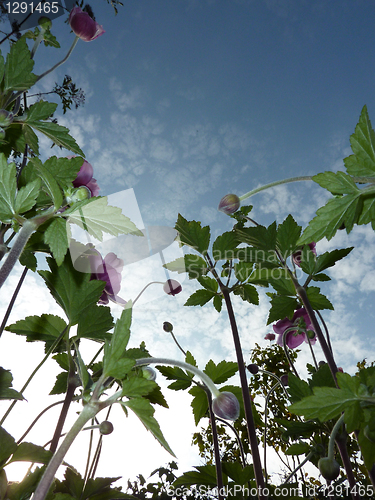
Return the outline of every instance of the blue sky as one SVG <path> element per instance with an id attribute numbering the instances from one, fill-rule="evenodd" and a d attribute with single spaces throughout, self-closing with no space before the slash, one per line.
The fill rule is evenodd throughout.
<path id="1" fill-rule="evenodd" d="M 133 188 L 144 225 L 174 226 L 178 214 L 211 225 L 214 236 L 231 227 L 230 221 L 216 210 L 221 197 L 231 191 L 240 195 L 262 184 L 297 175 L 312 175 L 322 171 L 343 169 L 342 159 L 350 154 L 349 136 L 353 132 L 363 105 L 367 105 L 375 127 L 375 33 L 373 28 L 374 6 L 369 1 L 203 0 L 125 0 L 116 17 L 106 2 L 97 0 L 92 6 L 97 20 L 107 30 L 104 35 L 89 44 L 80 41 L 68 62 L 39 83 L 38 91 L 48 91 L 68 73 L 86 92 L 86 105 L 64 115 L 57 113 L 58 121 L 69 128 L 92 165 L 103 196 Z M 375 276 L 374 232 L 368 227 L 359 227 L 348 236 L 342 231 L 331 242 L 323 241 L 317 244 L 318 253 L 338 247 L 356 246 L 355 250 L 331 272 L 333 281 L 324 288 L 336 309 L 326 314 L 339 364 L 352 374 L 356 362 L 367 356 L 374 360 L 373 336 Z M 217 314 L 210 305 L 200 309 L 183 308 L 183 304 L 195 288 L 186 279 L 182 293 L 171 301 L 169 297 L 148 295 L 135 309 L 133 336 L 134 346 L 144 339 L 154 355 L 180 355 L 159 328 L 163 321 L 171 321 L 182 344 L 195 355 L 201 368 L 210 358 L 235 360 L 226 316 Z M 290 211 L 301 225 L 306 225 L 326 199 L 325 191 L 309 182 L 277 187 L 252 198 L 254 218 L 261 223 L 281 222 Z M 168 393 L 172 412 L 160 415 L 162 428 L 184 467 L 199 463 L 196 450 L 190 449 L 190 434 L 182 438 L 173 421 L 193 432 L 194 426 L 187 395 Z M 237 300 L 235 305 L 246 357 L 256 341 L 266 347 L 268 300 L 262 291 L 260 307 L 249 307 Z M 132 459 L 113 471 L 99 469 L 98 474 L 133 476 L 140 472 L 145 474 L 168 461 L 168 457 L 140 426 L 141 449 L 132 453 Z M 43 313 L 48 299 L 38 277 L 30 274 L 11 317 L 12 322 L 29 314 Z M 41 73 L 53 65 L 69 47 L 74 37 L 61 17 L 54 22 L 53 32 L 64 48 L 60 51 L 41 47 L 36 56 L 35 73 Z M 132 298 L 147 282 L 147 265 L 140 265 L 124 271 L 121 297 Z M 19 388 L 26 378 L 24 372 L 15 373 L 15 388 Z M 51 155 L 49 141 L 42 139 L 42 150 L 45 158 Z M 7 286 L 7 293 L 12 293 L 17 281 L 18 270 Z M 27 344 L 24 363 L 28 361 L 30 348 L 42 355 L 37 346 Z M 301 365 L 310 359 L 306 350 L 301 353 Z M 61 314 L 53 302 L 48 312 Z M 51 367 L 49 392 L 56 369 Z M 25 340 L 17 339 L 18 345 L 25 350 Z M 281 469 L 275 461 L 274 471 Z M 53 154 L 66 155 L 63 150 Z"/>

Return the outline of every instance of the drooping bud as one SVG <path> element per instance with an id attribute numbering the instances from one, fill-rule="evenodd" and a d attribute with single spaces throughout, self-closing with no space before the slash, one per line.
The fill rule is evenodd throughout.
<path id="1" fill-rule="evenodd" d="M 254 364 L 249 364 L 247 367 L 248 371 L 252 374 L 254 375 L 258 373 L 259 372 L 259 368 L 258 365 Z"/>
<path id="2" fill-rule="evenodd" d="M 215 415 L 226 420 L 230 420 L 234 421 L 238 418 L 240 411 L 240 406 L 238 401 L 236 397 L 233 393 L 224 391 L 219 394 L 212 402 L 212 408 Z"/>
<path id="3" fill-rule="evenodd" d="M 240 200 L 238 196 L 234 194 L 228 194 L 221 199 L 218 208 L 218 210 L 228 215 L 232 214 L 238 210 L 240 206 Z"/>
<path id="4" fill-rule="evenodd" d="M 180 283 L 176 280 L 170 279 L 166 281 L 163 287 L 164 292 L 168 294 L 169 295 L 176 295 L 182 291 L 182 287 Z"/>
<path id="5" fill-rule="evenodd" d="M 107 435 L 112 433 L 114 429 L 112 423 L 108 421 L 104 421 L 100 423 L 99 428 L 101 434 L 103 435 Z"/>
<path id="6" fill-rule="evenodd" d="M 38 24 L 43 31 L 48 31 L 51 29 L 52 25 L 52 20 L 45 16 L 43 16 L 38 19 Z"/>
<path id="7" fill-rule="evenodd" d="M 6 110 L 5 109 L 1 109 L 0 112 L 0 127 L 7 127 L 12 124 L 14 115 L 13 114 L 13 113 Z"/>
<path id="8" fill-rule="evenodd" d="M 142 368 L 142 376 L 148 380 L 154 381 L 155 380 L 157 375 L 155 370 L 151 367 L 147 366 Z"/>
<path id="9" fill-rule="evenodd" d="M 163 329 L 164 331 L 169 333 L 173 331 L 173 326 L 172 324 L 168 322 L 164 322 L 163 325 Z"/>
<path id="10" fill-rule="evenodd" d="M 283 374 L 280 378 L 281 381 L 284 387 L 287 387 L 288 385 L 288 374 Z"/>
<path id="11" fill-rule="evenodd" d="M 271 341 L 275 340 L 276 335 L 273 333 L 267 333 L 264 338 L 265 340 L 269 340 Z"/>
<path id="12" fill-rule="evenodd" d="M 327 457 L 324 457 L 319 459 L 318 463 L 318 467 L 320 471 L 320 472 L 324 478 L 331 481 L 335 480 L 338 476 L 340 472 L 340 467 L 339 463 L 335 460 Z"/>
<path id="13" fill-rule="evenodd" d="M 69 18 L 69 23 L 74 33 L 84 41 L 89 42 L 99 37 L 105 32 L 102 26 L 101 26 L 86 12 L 82 11 L 80 7 L 75 6 L 70 13 Z"/>

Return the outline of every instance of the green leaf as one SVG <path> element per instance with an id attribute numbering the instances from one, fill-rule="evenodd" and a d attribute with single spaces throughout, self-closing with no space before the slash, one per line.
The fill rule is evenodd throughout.
<path id="1" fill-rule="evenodd" d="M 188 352 L 187 350 L 185 358 L 185 362 L 192 365 L 193 366 L 197 367 L 197 363 L 195 359 L 189 350 Z"/>
<path id="2" fill-rule="evenodd" d="M 68 373 L 69 372 L 65 371 L 57 375 L 56 380 L 56 381 L 52 390 L 51 389 L 50 395 L 53 395 L 62 394 L 66 393 L 68 384 Z"/>
<path id="3" fill-rule="evenodd" d="M 291 318 L 299 306 L 298 301 L 294 298 L 283 295 L 268 294 L 271 296 L 271 307 L 267 321 L 267 325 L 281 319 L 283 319 L 286 317 Z"/>
<path id="4" fill-rule="evenodd" d="M 35 204 L 40 191 L 41 182 L 40 179 L 36 179 L 20 189 L 17 194 L 14 207 L 16 214 L 22 214 L 30 210 Z"/>
<path id="5" fill-rule="evenodd" d="M 226 462 L 222 461 L 222 467 L 224 474 L 230 478 L 238 485 L 244 485 L 254 478 L 254 470 L 253 465 L 247 466 L 243 468 L 241 463 L 237 462 Z"/>
<path id="6" fill-rule="evenodd" d="M 314 176 L 313 176 L 312 180 L 335 195 L 340 194 L 357 194 L 360 190 L 349 175 L 348 175 L 343 172 L 339 171 L 335 173 L 333 172 L 328 172 L 320 173 Z"/>
<path id="7" fill-rule="evenodd" d="M 205 367 L 204 371 L 211 379 L 215 384 L 220 384 L 225 382 L 235 374 L 238 370 L 238 363 L 234 362 L 222 360 L 217 366 L 212 360 L 209 360 Z"/>
<path id="8" fill-rule="evenodd" d="M 103 306 L 98 306 L 97 304 L 93 304 L 82 311 L 78 321 L 78 325 L 77 334 L 78 338 L 85 338 L 98 341 L 112 338 L 109 332 L 114 326 L 113 319 L 109 307 Z"/>
<path id="9" fill-rule="evenodd" d="M 295 296 L 296 294 L 296 290 L 294 285 L 292 281 L 289 276 L 287 277 L 280 276 L 276 279 L 269 279 L 269 282 L 276 291 L 278 294 L 282 295 L 291 296 Z"/>
<path id="10" fill-rule="evenodd" d="M 196 466 L 197 471 L 189 471 L 184 473 L 174 481 L 173 485 L 176 489 L 181 486 L 204 485 L 213 487 L 217 486 L 217 482 L 215 466 L 206 464 L 202 466 Z M 228 481 L 225 474 L 223 477 L 223 484 L 226 485 Z"/>
<path id="11" fill-rule="evenodd" d="M 358 438 L 358 442 L 365 465 L 368 470 L 371 470 L 372 467 L 375 462 L 375 448 L 374 443 L 370 441 L 365 437 L 363 429 L 360 429 L 359 435 Z"/>
<path id="12" fill-rule="evenodd" d="M 84 390 L 88 389 L 92 384 L 92 380 L 88 372 L 88 370 L 81 356 L 77 343 L 73 342 L 74 346 L 76 352 L 75 363 L 77 367 L 77 372 L 82 386 Z"/>
<path id="13" fill-rule="evenodd" d="M 122 359 L 125 353 L 130 336 L 130 328 L 132 317 L 132 311 L 131 307 L 127 307 L 123 311 L 120 318 L 116 322 L 114 332 L 108 349 L 104 357 L 104 366 L 103 371 L 106 376 L 112 376 L 116 378 L 123 378 L 118 376 L 119 371 L 125 372 L 124 375 L 128 372 L 135 363 L 135 360 L 125 359 L 127 360 Z M 113 375 L 116 371 L 117 376 Z M 130 363 L 131 360 L 133 364 Z"/>
<path id="14" fill-rule="evenodd" d="M 240 281 L 245 281 L 250 277 L 253 272 L 254 268 L 254 264 L 242 261 L 239 262 L 234 264 L 234 270 L 236 279 Z"/>
<path id="15" fill-rule="evenodd" d="M 8 459 L 14 452 L 17 448 L 17 445 L 14 438 L 2 427 L 0 427 L 0 464 Z"/>
<path id="16" fill-rule="evenodd" d="M 306 291 L 310 303 L 314 310 L 319 310 L 328 309 L 333 310 L 334 308 L 330 301 L 322 294 L 320 293 L 320 289 L 317 287 L 309 286 Z"/>
<path id="17" fill-rule="evenodd" d="M 5 64 L 3 56 L 2 56 L 0 52 L 0 82 L 2 81 L 4 74 L 5 68 Z"/>
<path id="18" fill-rule="evenodd" d="M 351 135 L 350 140 L 351 145 L 354 155 L 344 159 L 344 163 L 348 173 L 354 176 L 375 177 L 375 135 L 373 131 L 366 106 L 364 106 L 361 112 L 358 125 L 356 125 L 354 134 Z"/>
<path id="19" fill-rule="evenodd" d="M 263 267 L 272 268 L 281 266 L 274 251 L 267 251 L 256 248 L 250 247 L 242 247 L 236 249 L 234 253 L 234 258 L 238 258 L 240 260 L 249 263 L 259 263 Z"/>
<path id="20" fill-rule="evenodd" d="M 177 258 L 173 261 L 163 265 L 163 267 L 171 271 L 172 272 L 176 272 L 180 274 L 187 272 L 190 279 L 196 279 L 207 274 L 208 269 L 207 265 L 202 257 L 194 254 L 186 254 L 182 257 Z"/>
<path id="21" fill-rule="evenodd" d="M 56 110 L 58 104 L 45 101 L 41 100 L 31 105 L 26 114 L 26 118 L 22 117 L 18 120 L 25 122 L 25 123 L 40 120 L 46 120 L 52 116 Z"/>
<path id="22" fill-rule="evenodd" d="M 22 138 L 23 142 L 27 143 L 28 147 L 32 150 L 35 155 L 39 155 L 39 141 L 38 137 L 32 128 L 32 127 L 27 124 L 23 124 L 21 128 L 23 134 Z M 19 149 L 23 146 L 22 145 L 18 145 L 18 149 Z"/>
<path id="23" fill-rule="evenodd" d="M 302 380 L 297 377 L 292 373 L 288 373 L 288 386 L 287 390 L 290 396 L 290 400 L 295 403 L 306 397 L 310 396 L 313 393 L 309 385 L 306 381 Z"/>
<path id="24" fill-rule="evenodd" d="M 66 255 L 69 245 L 67 233 L 66 221 L 60 217 L 56 217 L 50 221 L 47 228 L 44 233 L 44 240 L 46 244 L 50 247 L 52 254 L 58 266 L 62 264 Z"/>
<path id="25" fill-rule="evenodd" d="M 319 273 L 324 270 L 330 267 L 334 266 L 337 261 L 340 260 L 346 256 L 352 251 L 354 247 L 350 247 L 343 249 L 336 249 L 332 251 L 323 253 L 317 257 L 316 264 L 314 271 L 314 274 Z"/>
<path id="26" fill-rule="evenodd" d="M 45 470 L 45 466 L 41 467 L 42 468 L 37 468 L 32 472 L 26 475 L 24 479 L 20 482 L 8 483 L 7 496 L 10 500 L 25 500 L 31 497 L 42 477 Z"/>
<path id="27" fill-rule="evenodd" d="M 320 366 L 318 370 L 312 374 L 311 380 L 309 384 L 311 388 L 319 386 L 333 387 L 337 387 L 334 380 L 330 369 L 328 364 L 326 363 L 321 366 Z"/>
<path id="28" fill-rule="evenodd" d="M 360 193 L 336 197 L 331 199 L 322 207 L 317 210 L 317 215 L 308 225 L 298 242 L 299 245 L 310 243 L 312 241 L 316 242 L 325 237 L 329 240 L 334 236 L 339 228 L 344 224 L 348 233 L 352 230 L 353 226 L 358 220 L 362 207 L 362 201 L 360 197 Z"/>
<path id="29" fill-rule="evenodd" d="M 172 390 L 184 390 L 190 387 L 192 383 L 193 374 L 187 373 L 179 367 L 161 366 L 156 367 L 167 380 L 173 380 L 177 381 L 169 385 L 168 388 Z"/>
<path id="30" fill-rule="evenodd" d="M 277 230 L 277 243 L 278 249 L 281 254 L 285 260 L 296 250 L 297 242 L 300 236 L 302 228 L 296 222 L 290 214 L 281 225 L 280 224 Z"/>
<path id="31" fill-rule="evenodd" d="M 80 156 L 74 157 L 69 159 L 64 157 L 58 158 L 54 156 L 49 158 L 44 164 L 46 168 L 50 171 L 53 176 L 58 183 L 63 189 L 70 185 L 76 178 L 79 171 L 85 159 Z"/>
<path id="32" fill-rule="evenodd" d="M 293 444 L 285 451 L 286 456 L 287 455 L 297 455 L 308 454 L 310 451 L 310 447 L 307 443 L 301 442 Z"/>
<path id="33" fill-rule="evenodd" d="M 212 248 L 212 257 L 215 262 L 221 260 L 230 260 L 234 258 L 234 249 L 238 246 L 239 242 L 238 238 L 234 232 L 235 231 L 229 231 L 231 232 L 226 232 L 218 236 L 214 242 Z"/>
<path id="34" fill-rule="evenodd" d="M 4 82 L 4 94 L 11 90 L 14 91 L 23 91 L 28 89 L 37 82 L 37 76 L 32 73 L 32 70 L 34 66 L 34 62 L 31 58 L 31 55 L 24 38 L 20 38 L 17 42 L 12 44 L 6 59 Z"/>
<path id="35" fill-rule="evenodd" d="M 316 257 L 310 248 L 309 245 L 305 245 L 302 249 L 301 251 L 301 255 L 300 264 L 302 270 L 307 274 L 311 276 L 314 272 L 316 267 Z"/>
<path id="36" fill-rule="evenodd" d="M 57 123 L 41 121 L 28 120 L 27 125 L 31 126 L 35 129 L 42 133 L 52 140 L 55 145 L 62 147 L 76 154 L 84 157 L 84 154 L 77 144 L 74 138 L 68 134 L 69 129 L 58 124 Z"/>
<path id="37" fill-rule="evenodd" d="M 188 222 L 180 213 L 175 227 L 179 234 L 179 240 L 182 245 L 186 245 L 191 247 L 201 254 L 205 254 L 207 252 L 210 240 L 210 230 L 209 226 L 201 227 L 201 223 L 196 221 L 192 221 Z"/>
<path id="38" fill-rule="evenodd" d="M 32 443 L 23 442 L 18 446 L 11 459 L 10 462 L 22 461 L 33 462 L 37 463 L 48 464 L 53 455 L 50 451 L 43 448 Z"/>
<path id="39" fill-rule="evenodd" d="M 220 295 L 216 295 L 213 299 L 213 304 L 216 310 L 220 313 L 222 309 L 222 307 L 223 297 Z"/>
<path id="40" fill-rule="evenodd" d="M 137 229 L 134 223 L 122 213 L 121 208 L 109 206 L 107 197 L 96 197 L 75 204 L 69 209 L 64 212 L 61 216 L 68 217 L 68 222 L 73 223 L 86 230 L 97 239 L 102 241 L 103 236 L 103 232 L 116 236 L 120 234 L 132 234 L 143 237 L 143 233 Z"/>
<path id="41" fill-rule="evenodd" d="M 97 280 L 90 281 L 91 273 L 82 273 L 76 270 L 73 266 L 68 252 L 62 265 L 58 266 L 55 260 L 51 258 L 46 258 L 51 271 L 38 271 L 46 283 L 52 295 L 56 301 L 63 309 L 69 319 L 71 325 L 77 324 L 84 309 L 90 305 L 97 303 L 104 289 L 105 282 Z"/>
<path id="42" fill-rule="evenodd" d="M 218 289 L 218 285 L 217 281 L 213 278 L 203 276 L 198 278 L 198 282 L 207 290 L 216 293 Z"/>
<path id="43" fill-rule="evenodd" d="M 135 365 L 135 360 L 127 358 L 123 358 L 119 359 L 113 359 L 109 362 L 107 367 L 105 369 L 105 374 L 118 380 L 123 380 L 132 369 Z"/>
<path id="44" fill-rule="evenodd" d="M 60 188 L 54 177 L 38 158 L 35 158 L 33 162 L 33 167 L 37 174 L 42 180 L 48 191 L 48 193 L 51 197 L 54 205 L 57 210 L 61 207 L 63 200 L 63 196 Z"/>
<path id="45" fill-rule="evenodd" d="M 161 431 L 158 423 L 154 417 L 154 409 L 151 405 L 149 401 L 143 398 L 135 398 L 125 402 L 121 402 L 121 405 L 132 410 L 138 417 L 144 425 L 153 435 L 166 450 L 173 456 L 175 456 L 173 452 L 166 441 Z"/>
<path id="46" fill-rule="evenodd" d="M 234 295 L 238 295 L 243 299 L 241 300 L 246 301 L 251 304 L 259 305 L 259 297 L 258 293 L 256 289 L 253 285 L 249 284 L 244 284 L 236 287 L 233 291 Z"/>
<path id="47" fill-rule="evenodd" d="M 187 300 L 184 305 L 187 306 L 194 306 L 198 305 L 202 306 L 211 300 L 215 295 L 215 293 L 205 289 L 200 289 L 192 294 Z"/>
<path id="48" fill-rule="evenodd" d="M 199 421 L 205 416 L 208 410 L 208 401 L 206 392 L 202 388 L 197 386 L 194 386 L 188 391 L 193 397 L 191 404 L 194 416 L 195 424 L 198 425 Z"/>
<path id="49" fill-rule="evenodd" d="M 142 377 L 133 376 L 122 382 L 122 396 L 127 396 L 125 397 L 131 398 L 145 396 L 151 393 L 157 386 L 156 382 L 146 379 Z"/>
<path id="50" fill-rule="evenodd" d="M 272 251 L 276 249 L 277 234 L 276 225 L 276 221 L 267 228 L 261 225 L 254 227 L 240 229 L 236 229 L 235 232 L 241 242 L 245 243 L 259 249 L 267 252 Z"/>
<path id="51" fill-rule="evenodd" d="M 300 437 L 304 438 L 308 438 L 312 436 L 312 434 L 320 430 L 322 425 L 313 421 L 306 422 L 302 422 L 290 420 L 282 419 L 275 418 L 276 423 L 280 424 L 281 426 L 286 428 L 286 431 L 283 432 L 283 436 L 287 437 L 291 437 L 292 439 L 296 439 Z"/>
<path id="52" fill-rule="evenodd" d="M 16 165 L 13 163 L 8 164 L 5 155 L 2 153 L 0 153 L 0 220 L 6 223 L 10 223 L 15 212 L 14 207 L 17 189 L 16 178 Z"/>
<path id="53" fill-rule="evenodd" d="M 319 282 L 329 281 L 332 279 L 329 276 L 323 273 L 319 273 L 321 274 L 313 275 L 311 280 Z"/>
<path id="54" fill-rule="evenodd" d="M 47 314 L 43 314 L 40 316 L 29 316 L 24 319 L 20 320 L 13 324 L 6 327 L 6 330 L 17 334 L 26 336 L 27 342 L 42 341 L 46 343 L 46 348 L 49 348 L 63 331 L 67 328 L 66 322 L 58 316 Z"/>
<path id="55" fill-rule="evenodd" d="M 12 388 L 12 383 L 13 377 L 10 371 L 0 367 L 0 400 L 5 399 L 11 399 L 24 400 L 22 394 Z"/>

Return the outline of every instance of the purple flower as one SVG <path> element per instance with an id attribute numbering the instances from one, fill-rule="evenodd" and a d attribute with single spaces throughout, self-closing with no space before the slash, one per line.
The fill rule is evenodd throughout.
<path id="1" fill-rule="evenodd" d="M 121 288 L 121 274 L 124 264 L 125 263 L 112 252 L 108 253 L 103 260 L 99 252 L 93 249 L 91 249 L 88 257 L 89 259 L 91 270 L 91 276 L 90 280 L 100 280 L 106 282 L 103 292 L 98 302 L 100 304 L 108 304 L 110 300 L 120 305 L 124 305 L 127 303 L 117 295 Z"/>
<path id="2" fill-rule="evenodd" d="M 271 341 L 275 340 L 275 334 L 273 333 L 267 333 L 264 338 L 265 340 L 269 340 Z"/>
<path id="3" fill-rule="evenodd" d="M 212 404 L 212 408 L 215 415 L 226 420 L 230 420 L 234 421 L 238 418 L 240 411 L 240 406 L 238 401 L 236 397 L 233 393 L 224 391 L 213 400 Z"/>
<path id="4" fill-rule="evenodd" d="M 239 209 L 240 205 L 240 201 L 238 196 L 234 194 L 228 194 L 221 199 L 219 205 L 218 210 L 221 211 L 226 214 L 229 215 L 235 212 Z"/>
<path id="5" fill-rule="evenodd" d="M 306 331 L 312 331 L 315 335 L 315 330 L 311 322 L 307 312 L 303 307 L 294 312 L 292 320 L 286 318 L 277 322 L 273 327 L 276 334 L 278 334 L 277 344 L 283 347 L 283 335 L 286 330 L 294 326 L 299 327 L 297 326 L 303 327 L 303 331 L 291 330 L 286 335 L 286 344 L 288 347 L 293 349 L 299 346 L 304 340 L 307 344 L 308 342 Z M 312 345 L 316 343 L 316 334 L 310 341 Z"/>
<path id="6" fill-rule="evenodd" d="M 292 254 L 292 258 L 295 264 L 299 267 L 301 267 L 300 262 L 301 264 L 302 250 L 299 250 Z M 316 243 L 314 242 L 312 242 L 308 244 L 308 245 L 311 251 L 312 251 L 315 256 L 317 255 L 316 250 Z"/>
<path id="7" fill-rule="evenodd" d="M 166 281 L 163 287 L 164 292 L 168 294 L 169 295 L 176 295 L 182 291 L 182 287 L 180 283 L 176 280 L 170 279 Z"/>
<path id="8" fill-rule="evenodd" d="M 97 183 L 96 179 L 93 178 L 93 168 L 91 164 L 85 160 L 81 167 L 78 173 L 76 178 L 73 182 L 73 186 L 76 188 L 83 186 L 88 188 L 92 196 L 98 196 L 100 188 Z M 76 156 L 68 156 L 69 159 Z"/>
<path id="9" fill-rule="evenodd" d="M 69 17 L 69 23 L 74 33 L 80 38 L 84 41 L 89 42 L 97 38 L 102 35 L 105 31 L 88 13 L 83 11 L 76 5 L 71 11 Z"/>

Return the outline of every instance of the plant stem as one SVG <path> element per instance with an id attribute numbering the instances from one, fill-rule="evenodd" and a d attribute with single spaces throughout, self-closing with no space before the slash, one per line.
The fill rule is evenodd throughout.
<path id="1" fill-rule="evenodd" d="M 42 478 L 31 500 L 44 500 L 54 479 L 57 470 L 63 461 L 66 454 L 74 440 L 86 423 L 96 415 L 100 409 L 99 404 L 90 402 L 85 405 L 73 426 L 66 435 L 62 443 L 50 461 Z"/>
<path id="2" fill-rule="evenodd" d="M 25 267 L 20 278 L 16 288 L 9 303 L 8 307 L 3 319 L 2 323 L 0 327 L 0 337 L 1 337 L 13 307 L 21 287 L 28 271 L 28 267 Z"/>
<path id="3" fill-rule="evenodd" d="M 258 491 L 258 495 L 259 499 L 266 499 L 263 493 L 264 489 L 264 480 L 260 458 L 259 450 L 251 404 L 251 400 L 248 387 L 244 361 L 240 341 L 239 335 L 230 296 L 228 289 L 223 287 L 222 291 L 226 305 L 231 326 L 239 371 L 246 420 L 247 422 L 247 428 L 252 455 L 256 483 Z"/>

